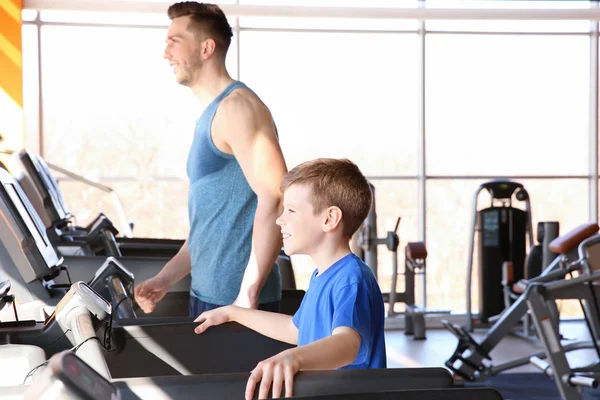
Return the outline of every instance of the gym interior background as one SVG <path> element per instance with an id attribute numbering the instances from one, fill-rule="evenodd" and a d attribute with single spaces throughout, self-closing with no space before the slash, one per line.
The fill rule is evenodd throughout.
<path id="1" fill-rule="evenodd" d="M 427 242 L 427 306 L 465 313 L 465 278 L 474 190 L 484 181 L 504 177 L 523 183 L 531 197 L 533 221 L 560 221 L 561 234 L 584 222 L 598 221 L 598 5 L 591 2 L 426 1 L 394 0 L 243 0 L 220 2 L 235 32 L 227 63 L 231 75 L 252 87 L 273 111 L 288 168 L 315 157 L 348 157 L 357 163 L 375 186 L 379 236 L 392 229 L 400 215 L 400 247 L 411 241 Z M 162 53 L 167 26 L 166 1 L 0 0 L 0 131 L 5 138 L 2 146 L 15 149 L 24 146 L 52 163 L 82 175 L 93 177 L 117 191 L 137 237 L 184 238 L 188 231 L 185 162 L 195 122 L 202 110 L 188 89 L 178 86 Z M 59 183 L 79 224 L 86 223 L 101 210 L 118 223 L 111 197 L 64 176 Z M 379 248 L 379 276 L 383 291 L 389 291 L 392 257 L 384 247 Z M 306 288 L 312 267 L 301 257 L 294 259 L 298 288 Z M 578 307 L 564 303 L 561 316 L 580 317 Z M 475 288 L 473 310 L 479 307 Z M 342 7 L 335 14 L 327 7 Z"/>

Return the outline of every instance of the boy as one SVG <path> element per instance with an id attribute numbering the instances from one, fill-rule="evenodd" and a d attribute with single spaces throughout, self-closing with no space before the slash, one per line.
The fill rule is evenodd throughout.
<path id="1" fill-rule="evenodd" d="M 260 380 L 259 398 L 266 398 L 272 384 L 272 397 L 293 396 L 293 377 L 299 370 L 347 368 L 386 368 L 384 333 L 384 307 L 382 295 L 377 282 L 370 269 L 350 250 L 349 241 L 366 217 L 371 207 L 372 195 L 366 179 L 355 164 L 348 160 L 318 159 L 298 165 L 285 176 L 281 184 L 284 200 L 284 210 L 275 223 L 280 226 L 286 255 L 309 254 L 318 269 L 313 273 L 308 289 L 297 313 L 292 317 L 286 315 L 232 306 L 227 306 L 203 313 L 195 321 L 202 322 L 194 331 L 199 334 L 209 327 L 227 322 L 237 322 L 273 339 L 298 345 L 259 363 L 250 376 L 246 390 L 246 398 L 251 399 L 256 385 Z"/>

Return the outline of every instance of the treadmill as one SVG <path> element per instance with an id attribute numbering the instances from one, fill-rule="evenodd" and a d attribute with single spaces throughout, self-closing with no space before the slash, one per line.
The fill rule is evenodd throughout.
<path id="1" fill-rule="evenodd" d="M 121 400 L 154 399 L 159 400 L 184 399 L 240 399 L 244 396 L 248 375 L 242 373 L 205 375 L 189 377 L 167 377 L 151 379 L 144 378 L 124 379 L 106 379 L 75 354 L 67 351 L 53 355 L 42 377 L 32 387 L 12 387 L 2 393 L 3 399 L 22 398 L 26 400 L 40 399 L 51 400 L 65 399 L 84 400 Z M 305 371 L 296 374 L 294 382 L 294 398 L 303 399 L 354 399 L 358 400 L 377 399 L 417 400 L 433 398 L 445 400 L 501 400 L 502 396 L 496 390 L 487 388 L 454 388 L 449 373 L 440 368 L 410 368 L 412 369 Z M 254 399 L 259 394 L 256 389 Z"/>
<path id="2" fill-rule="evenodd" d="M 16 156 L 24 172 L 17 179 L 44 222 L 51 240 L 61 251 L 67 251 L 70 247 L 61 248 L 63 244 L 68 245 L 71 241 L 87 242 L 93 254 L 99 255 L 161 257 L 172 258 L 179 250 L 185 241 L 183 240 L 118 237 L 118 231 L 110 220 L 105 215 L 100 214 L 89 224 L 85 227 L 72 226 L 72 218 L 57 182 L 43 158 L 32 154 L 25 149 L 18 152 Z M 110 254 L 104 252 L 105 246 L 102 236 L 102 230 L 110 230 L 116 237 L 119 252 Z"/>

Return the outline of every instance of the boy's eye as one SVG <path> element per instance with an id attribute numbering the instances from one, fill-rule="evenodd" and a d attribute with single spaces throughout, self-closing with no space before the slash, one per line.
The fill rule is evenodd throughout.
<path id="1" fill-rule="evenodd" d="M 294 213 L 295 211 L 289 208 L 288 209 L 289 214 L 290 213 Z"/>

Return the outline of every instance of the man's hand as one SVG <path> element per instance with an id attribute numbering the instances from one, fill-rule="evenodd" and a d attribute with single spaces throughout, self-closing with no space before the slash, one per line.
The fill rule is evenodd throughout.
<path id="1" fill-rule="evenodd" d="M 281 397 L 283 393 L 283 389 L 285 389 L 285 397 L 289 397 L 293 396 L 293 390 L 294 376 L 300 369 L 300 364 L 295 355 L 294 349 L 290 349 L 282 352 L 266 360 L 260 362 L 251 373 L 250 377 L 247 383 L 245 396 L 246 400 L 252 400 L 256 386 L 260 381 L 259 394 L 258 399 L 268 399 L 269 391 L 272 385 L 272 398 L 277 398 Z"/>
<path id="2" fill-rule="evenodd" d="M 246 294 L 242 289 L 238 295 L 238 296 L 234 302 L 233 305 L 240 307 L 254 309 L 258 309 L 258 298 L 254 296 L 250 296 L 247 292 Z"/>
<path id="3" fill-rule="evenodd" d="M 135 300 L 143 311 L 147 314 L 152 312 L 157 304 L 166 294 L 169 288 L 169 287 L 162 279 L 155 277 L 141 283 L 135 287 Z"/>
<path id="4" fill-rule="evenodd" d="M 197 334 L 201 334 L 207 329 L 212 326 L 216 326 L 221 324 L 226 323 L 231 321 L 231 317 L 232 306 L 223 306 L 210 311 L 206 311 L 199 315 L 193 322 L 201 322 L 201 324 L 193 330 Z"/>

